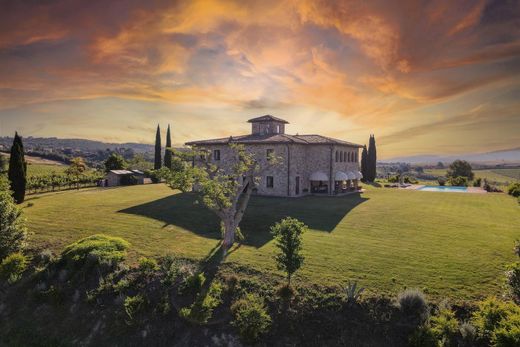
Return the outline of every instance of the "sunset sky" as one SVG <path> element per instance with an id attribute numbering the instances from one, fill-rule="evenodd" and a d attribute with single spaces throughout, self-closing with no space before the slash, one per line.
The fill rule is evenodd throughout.
<path id="1" fill-rule="evenodd" d="M 420 154 L 447 154 L 481 152 L 520 147 L 520 1 L 325 1 L 269 0 L 247 1 L 202 1 L 0 0 L 0 136 L 12 135 L 16 129 L 24 136 L 53 136 L 67 138 L 86 138 L 114 142 L 153 142 L 157 123 L 165 127 L 170 122 L 175 145 L 191 140 L 244 134 L 250 131 L 247 119 L 267 113 L 290 121 L 287 133 L 315 133 L 366 144 L 370 133 L 375 133 L 380 158 Z"/>

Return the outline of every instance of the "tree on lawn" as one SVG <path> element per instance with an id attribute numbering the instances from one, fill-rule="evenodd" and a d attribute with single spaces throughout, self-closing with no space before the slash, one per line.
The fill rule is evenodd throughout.
<path id="1" fill-rule="evenodd" d="M 367 154 L 367 148 L 365 144 L 363 147 L 361 158 L 361 172 L 364 180 L 366 180 L 368 176 L 367 169 L 367 159 L 368 161 Z"/>
<path id="2" fill-rule="evenodd" d="M 0 175 L 0 261 L 10 254 L 16 252 L 22 251 L 26 244 L 27 235 L 27 231 L 24 218 L 22 214 L 22 210 L 17 206 L 14 199 L 11 195 L 9 183 L 5 176 Z"/>
<path id="3" fill-rule="evenodd" d="M 451 164 L 450 164 L 449 168 L 447 171 L 447 177 L 452 178 L 461 177 L 465 177 L 469 180 L 473 180 L 474 176 L 471 165 L 466 161 L 462 160 L 456 160 Z"/>
<path id="4" fill-rule="evenodd" d="M 66 174 L 70 176 L 74 176 L 76 181 L 76 185 L 77 189 L 79 189 L 80 183 L 80 177 L 88 168 L 86 164 L 83 159 L 84 158 L 79 157 L 75 157 L 74 159 L 73 157 L 69 166 L 65 171 L 65 175 Z"/>
<path id="5" fill-rule="evenodd" d="M 275 238 L 275 245 L 279 250 L 278 254 L 275 257 L 278 269 L 286 272 L 288 284 L 286 285 L 291 286 L 291 277 L 302 265 L 305 257 L 301 254 L 302 246 L 302 235 L 308 228 L 304 223 L 294 218 L 288 217 L 277 223 L 270 229 Z"/>
<path id="6" fill-rule="evenodd" d="M 24 201 L 27 181 L 26 172 L 27 168 L 27 164 L 24 157 L 24 151 L 22 139 L 16 132 L 11 150 L 9 165 L 8 176 L 15 201 L 19 204 Z"/>
<path id="7" fill-rule="evenodd" d="M 116 153 L 112 153 L 107 159 L 104 164 L 105 166 L 105 171 L 108 172 L 112 170 L 121 170 L 126 168 L 127 164 L 124 158 L 120 155 Z"/>
<path id="8" fill-rule="evenodd" d="M 376 179 L 376 173 L 377 153 L 375 139 L 374 135 L 371 135 L 369 141 L 369 145 L 367 155 L 367 180 L 368 182 L 372 182 Z"/>
<path id="9" fill-rule="evenodd" d="M 243 145 L 235 144 L 230 144 L 231 154 L 229 158 L 229 168 L 225 170 L 213 164 L 211 158 L 211 153 L 204 150 L 194 150 L 190 152 L 175 153 L 175 157 L 181 156 L 187 159 L 196 160 L 200 165 L 191 166 L 187 165 L 181 166 L 176 170 L 172 170 L 166 178 L 167 182 L 172 189 L 179 189 L 185 192 L 190 190 L 196 185 L 197 191 L 202 197 L 203 203 L 220 218 L 223 232 L 223 246 L 224 252 L 234 244 L 236 236 L 240 234 L 239 225 L 243 217 L 253 190 L 259 182 L 264 173 L 278 163 L 281 159 L 275 156 L 271 156 L 265 159 L 257 160 L 254 154 L 246 150 Z"/>
<path id="10" fill-rule="evenodd" d="M 161 152 L 162 150 L 161 141 L 160 126 L 158 125 L 157 127 L 155 145 L 155 155 L 154 166 L 154 170 L 159 170 L 162 166 L 162 157 Z"/>
<path id="11" fill-rule="evenodd" d="M 171 146 L 172 148 L 171 138 L 170 125 L 168 124 L 166 139 L 166 147 L 164 157 L 164 166 L 170 169 L 172 168 L 172 151 Z"/>

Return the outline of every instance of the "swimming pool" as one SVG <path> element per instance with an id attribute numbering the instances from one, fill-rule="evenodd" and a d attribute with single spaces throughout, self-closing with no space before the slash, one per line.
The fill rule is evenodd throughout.
<path id="1" fill-rule="evenodd" d="M 467 192 L 467 187 L 459 186 L 424 186 L 418 189 L 419 190 L 424 191 L 443 192 Z"/>

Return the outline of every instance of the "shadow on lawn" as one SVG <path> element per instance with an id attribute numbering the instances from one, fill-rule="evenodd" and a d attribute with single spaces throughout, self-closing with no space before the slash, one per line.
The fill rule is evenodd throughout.
<path id="1" fill-rule="evenodd" d="M 244 244 L 256 247 L 260 247 L 271 240 L 270 227 L 283 218 L 289 216 L 299 219 L 308 225 L 310 229 L 327 232 L 332 232 L 344 217 L 354 208 L 368 199 L 358 194 L 339 197 L 322 197 L 310 196 L 299 198 L 281 198 L 252 196 L 245 215 L 240 225 L 241 230 L 245 237 Z M 137 215 L 155 219 L 164 222 L 165 226 L 174 225 L 185 229 L 207 238 L 220 239 L 220 227 L 218 218 L 204 206 L 196 193 L 179 193 L 160 199 L 118 211 L 122 213 Z"/>

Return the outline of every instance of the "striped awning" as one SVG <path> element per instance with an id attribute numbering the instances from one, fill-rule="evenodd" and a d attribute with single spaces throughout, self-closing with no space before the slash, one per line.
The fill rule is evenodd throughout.
<path id="1" fill-rule="evenodd" d="M 349 179 L 347 174 L 346 173 L 342 171 L 337 171 L 335 175 L 335 181 L 345 181 Z"/>

